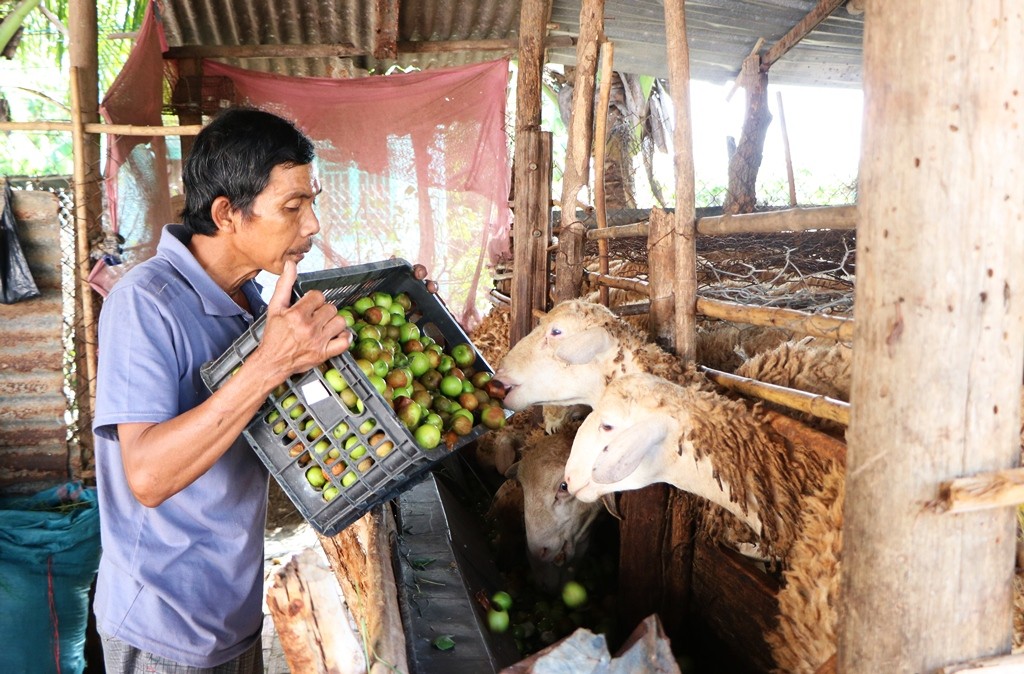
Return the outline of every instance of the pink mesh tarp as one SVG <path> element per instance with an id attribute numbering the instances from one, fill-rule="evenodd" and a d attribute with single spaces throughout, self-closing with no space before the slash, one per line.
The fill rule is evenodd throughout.
<path id="1" fill-rule="evenodd" d="M 487 305 L 485 295 L 491 284 L 488 263 L 508 253 L 509 229 L 508 193 L 510 180 L 505 115 L 508 61 L 500 60 L 465 67 L 353 79 L 299 78 L 249 71 L 210 61 L 203 62 L 203 76 L 227 78 L 232 82 L 237 103 L 247 103 L 290 118 L 316 142 L 319 175 L 324 191 L 317 203 L 322 228 L 315 245 L 320 254 L 307 255 L 300 272 L 397 257 L 424 264 L 440 289 L 439 293 L 466 328 L 471 328 Z M 160 80 L 165 65 L 152 59 L 153 44 L 159 48 L 159 21 L 151 22 L 158 29 L 142 33 L 135 51 L 146 50 L 147 58 L 121 74 L 103 103 L 110 122 L 125 123 L 153 114 L 153 91 L 136 89 Z M 124 232 L 129 212 L 153 210 L 145 203 L 159 192 L 146 183 L 166 179 L 158 168 L 131 175 L 136 188 L 128 204 L 120 187 L 117 219 L 130 247 L 148 234 Z M 139 146 L 131 139 L 116 139 L 111 145 L 111 163 L 130 164 Z M 148 237 L 165 222 L 149 218 Z"/>

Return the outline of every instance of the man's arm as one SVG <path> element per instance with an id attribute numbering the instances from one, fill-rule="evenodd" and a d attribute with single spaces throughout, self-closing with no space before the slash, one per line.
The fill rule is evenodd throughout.
<path id="1" fill-rule="evenodd" d="M 274 388 L 294 373 L 304 372 L 345 351 L 351 343 L 345 321 L 318 291 L 309 292 L 289 307 L 289 300 L 296 275 L 295 263 L 287 262 L 268 305 L 265 330 L 261 342 L 234 376 L 199 406 L 161 423 L 124 423 L 117 426 L 127 481 L 135 497 L 145 506 L 154 507 L 185 488 L 202 475 L 230 448 Z"/>

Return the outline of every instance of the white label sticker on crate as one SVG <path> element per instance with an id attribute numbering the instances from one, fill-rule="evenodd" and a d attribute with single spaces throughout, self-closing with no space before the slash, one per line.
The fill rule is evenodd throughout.
<path id="1" fill-rule="evenodd" d="M 313 405 L 320 401 L 329 397 L 329 393 L 324 385 L 319 380 L 315 380 L 302 385 L 301 390 L 304 397 L 308 405 Z"/>

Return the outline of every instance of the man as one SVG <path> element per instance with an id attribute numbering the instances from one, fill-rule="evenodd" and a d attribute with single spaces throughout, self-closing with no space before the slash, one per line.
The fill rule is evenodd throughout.
<path id="1" fill-rule="evenodd" d="M 263 559 L 268 473 L 240 435 L 271 391 L 291 374 L 303 372 L 348 349 L 350 338 L 344 320 L 319 292 L 310 292 L 289 306 L 296 269 L 320 227 L 312 206 L 319 191 L 312 165 L 313 144 L 289 122 L 263 111 L 236 107 L 221 114 L 199 134 L 184 167 L 185 206 L 182 225 L 166 225 L 155 256 L 129 271 L 109 293 L 100 316 L 97 397 L 94 423 L 102 550 L 94 605 L 108 672 L 263 672 L 261 644 Z M 217 357 L 265 310 L 267 317 L 263 339 L 236 374 L 215 394 L 208 394 L 198 372 L 203 363 Z M 265 304 L 253 279 L 261 269 L 281 275 L 269 304 Z"/>

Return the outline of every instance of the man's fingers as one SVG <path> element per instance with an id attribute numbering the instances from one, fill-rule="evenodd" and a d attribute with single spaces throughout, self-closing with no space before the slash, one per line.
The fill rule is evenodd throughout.
<path id="1" fill-rule="evenodd" d="M 325 349 L 329 357 L 339 355 L 347 350 L 352 345 L 353 333 L 347 328 L 336 337 L 329 341 Z"/>
<path id="2" fill-rule="evenodd" d="M 297 274 L 296 265 L 294 261 L 286 260 L 281 274 L 278 280 L 273 294 L 268 304 L 268 309 L 284 309 L 290 306 L 290 301 L 292 290 Z"/>

